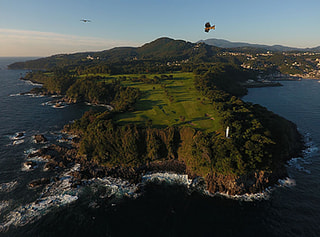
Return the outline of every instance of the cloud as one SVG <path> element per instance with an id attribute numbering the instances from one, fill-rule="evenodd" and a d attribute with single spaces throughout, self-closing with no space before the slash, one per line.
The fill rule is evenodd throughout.
<path id="1" fill-rule="evenodd" d="M 46 32 L 32 31 L 9 29 L 0 29 L 0 57 L 9 56 L 47 56 L 59 53 L 67 53 L 102 50 L 118 46 L 129 46 L 127 45 L 135 46 L 136 43 L 125 41 L 110 40 L 101 38 L 60 34 L 51 32 Z"/>

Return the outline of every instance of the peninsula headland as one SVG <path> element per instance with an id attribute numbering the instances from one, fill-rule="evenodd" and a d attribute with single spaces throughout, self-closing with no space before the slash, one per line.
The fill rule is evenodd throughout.
<path id="1" fill-rule="evenodd" d="M 46 156 L 50 161 L 47 168 L 66 167 L 70 164 L 80 164 L 80 169 L 72 174 L 79 179 L 109 176 L 122 178 L 138 184 L 146 173 L 171 171 L 180 174 L 187 174 L 189 178 L 201 181 L 210 193 L 220 192 L 232 194 L 256 193 L 276 184 L 278 180 L 287 176 L 285 165 L 289 159 L 299 154 L 303 147 L 302 138 L 294 124 L 259 105 L 244 102 L 240 98 L 247 93 L 247 88 L 253 85 L 262 86 L 280 86 L 266 79 L 275 78 L 269 75 L 289 75 L 288 68 L 272 63 L 267 67 L 256 69 L 260 64 L 249 66 L 247 59 L 254 49 L 224 49 L 201 43 L 193 43 L 165 38 L 161 38 L 137 48 L 116 48 L 100 52 L 55 55 L 50 57 L 10 65 L 10 69 L 32 69 L 23 78 L 43 85 L 32 89 L 32 93 L 61 96 L 55 104 L 84 102 L 96 105 L 106 105 L 102 109 L 86 112 L 83 117 L 66 126 L 63 131 L 76 137 L 72 147 L 63 147 L 51 146 L 38 152 L 42 156 Z M 275 60 L 269 53 L 256 49 L 262 54 L 268 54 L 269 61 Z M 263 60 L 260 58 L 249 62 Z M 284 53 L 277 56 L 285 57 Z"/>

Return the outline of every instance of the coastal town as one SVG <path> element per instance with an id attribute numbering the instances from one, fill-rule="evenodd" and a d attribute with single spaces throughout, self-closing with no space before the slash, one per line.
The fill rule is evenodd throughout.
<path id="1" fill-rule="evenodd" d="M 239 57 L 243 60 L 241 67 L 248 69 L 254 70 L 259 72 L 258 79 L 273 80 L 298 80 L 302 78 L 305 79 L 320 79 L 320 53 L 310 52 L 279 52 L 273 53 L 267 50 L 267 53 L 263 53 L 251 54 L 241 52 L 237 53 L 231 52 L 226 52 L 221 55 L 225 56 L 227 55 Z"/>

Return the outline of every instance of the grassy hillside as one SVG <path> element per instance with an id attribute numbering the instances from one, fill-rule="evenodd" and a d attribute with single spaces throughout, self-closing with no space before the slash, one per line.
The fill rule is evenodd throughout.
<path id="1" fill-rule="evenodd" d="M 131 79 L 136 76 L 130 75 L 126 75 L 126 80 L 121 81 L 121 84 L 139 89 L 142 93 L 142 97 L 135 105 L 136 110 L 132 112 L 121 113 L 114 116 L 114 121 L 120 124 L 125 124 L 133 122 L 140 124 L 145 124 L 152 121 L 152 126 L 157 127 L 164 127 L 174 125 L 183 125 L 193 127 L 206 132 L 212 132 L 220 129 L 220 118 L 207 98 L 201 96 L 194 86 L 194 75 L 191 73 L 174 73 L 172 78 L 161 80 L 161 84 L 151 84 L 144 82 L 137 82 Z M 109 81 L 117 78 L 124 77 L 125 75 L 114 77 L 110 77 Z M 161 76 L 159 75 L 147 75 L 146 77 L 151 79 L 155 76 Z"/>

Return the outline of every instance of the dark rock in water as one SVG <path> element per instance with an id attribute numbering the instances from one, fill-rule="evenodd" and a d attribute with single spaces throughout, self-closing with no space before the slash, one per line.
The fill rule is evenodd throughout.
<path id="1" fill-rule="evenodd" d="M 64 106 L 62 103 L 63 102 L 58 102 L 52 107 L 56 108 L 60 108 Z"/>
<path id="2" fill-rule="evenodd" d="M 77 152 L 75 149 L 62 146 L 54 145 L 50 145 L 50 146 L 43 148 L 39 149 L 37 153 L 40 156 L 48 161 L 44 166 L 44 170 L 49 170 L 62 169 L 70 166 L 73 165 L 76 158 Z"/>
<path id="3" fill-rule="evenodd" d="M 32 169 L 36 167 L 37 165 L 37 163 L 33 161 L 27 161 L 23 164 L 25 168 L 26 167 L 28 169 Z"/>
<path id="4" fill-rule="evenodd" d="M 248 193 L 259 193 L 264 191 L 278 182 L 279 179 L 282 179 L 288 176 L 287 172 L 285 168 L 280 168 L 272 172 L 264 171 L 259 171 L 239 176 L 235 175 L 225 175 L 217 173 L 212 173 L 206 176 L 207 189 L 210 193 L 214 193 L 218 192 L 222 193 L 226 193 L 230 195 L 242 195 Z"/>
<path id="5" fill-rule="evenodd" d="M 74 180 L 76 181 L 72 182 L 71 186 L 72 188 L 76 188 L 82 185 L 82 184 L 81 180 Z"/>
<path id="6" fill-rule="evenodd" d="M 43 143 L 47 142 L 47 140 L 45 136 L 41 134 L 38 134 L 34 136 L 35 142 L 36 143 Z"/>
<path id="7" fill-rule="evenodd" d="M 58 168 L 59 166 L 59 164 L 53 160 L 51 160 L 44 165 L 44 170 L 46 171 L 50 171 L 48 170 L 52 171 Z"/>
<path id="8" fill-rule="evenodd" d="M 39 157 L 43 157 L 44 159 L 44 155 L 45 156 L 48 149 L 49 148 L 43 147 L 45 148 L 41 148 L 39 149 L 35 152 L 28 154 L 28 158 L 31 159 L 29 158 Z"/>
<path id="9" fill-rule="evenodd" d="M 24 133 L 23 132 L 19 132 L 16 136 L 16 138 L 23 137 L 24 135 Z"/>
<path id="10" fill-rule="evenodd" d="M 49 184 L 50 182 L 50 178 L 40 178 L 42 179 L 37 179 L 30 182 L 29 185 L 30 188 L 34 188 L 38 187 L 42 185 Z"/>
<path id="11" fill-rule="evenodd" d="M 16 134 L 13 139 L 18 140 L 18 139 L 22 139 L 23 138 L 25 134 L 23 132 L 20 132 L 16 133 Z"/>

